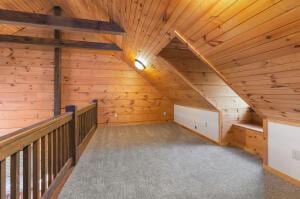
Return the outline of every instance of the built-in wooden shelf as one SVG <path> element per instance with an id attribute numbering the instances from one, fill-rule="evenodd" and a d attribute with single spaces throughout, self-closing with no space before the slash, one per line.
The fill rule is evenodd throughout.
<path id="1" fill-rule="evenodd" d="M 237 123 L 232 125 L 244 128 L 255 131 L 262 133 L 263 133 L 263 127 L 257 124 L 247 123 Z"/>
<path id="2" fill-rule="evenodd" d="M 233 124 L 230 130 L 229 135 L 229 145 L 240 148 L 250 153 L 258 156 L 263 159 L 264 151 L 264 143 L 263 128 L 260 126 L 256 124 L 246 123 L 242 123 L 244 124 Z"/>

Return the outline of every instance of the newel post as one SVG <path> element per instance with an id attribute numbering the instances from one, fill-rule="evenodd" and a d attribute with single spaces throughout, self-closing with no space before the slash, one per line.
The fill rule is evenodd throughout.
<path id="1" fill-rule="evenodd" d="M 98 128 L 98 100 L 96 99 L 95 98 L 92 102 L 96 104 L 95 116 L 96 124 L 96 128 Z"/>
<path id="2" fill-rule="evenodd" d="M 74 105 L 69 105 L 65 107 L 65 111 L 67 112 L 71 112 L 72 114 L 72 119 L 70 129 L 70 147 L 71 155 L 73 158 L 73 165 L 76 165 L 78 158 L 77 145 L 78 147 L 78 124 L 77 107 Z"/>

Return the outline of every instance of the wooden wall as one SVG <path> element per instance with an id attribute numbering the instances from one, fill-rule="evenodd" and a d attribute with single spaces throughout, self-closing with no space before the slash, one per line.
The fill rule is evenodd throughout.
<path id="1" fill-rule="evenodd" d="M 23 45 L 4 44 L 0 44 L 0 135 L 29 125 L 53 116 L 52 110 L 53 106 L 53 52 L 52 48 L 27 46 Z"/>
<path id="2" fill-rule="evenodd" d="M 207 99 L 221 112 L 222 116 L 222 142 L 226 142 L 227 137 L 227 133 L 231 127 L 232 124 L 237 123 L 241 123 L 250 122 L 252 119 L 252 112 L 248 104 L 243 101 L 218 75 L 210 66 L 203 61 L 192 52 L 188 47 L 188 46 L 178 39 L 176 37 L 158 54 L 167 61 L 179 72 L 186 77 L 186 79 L 192 83 L 203 95 Z"/>
<path id="3" fill-rule="evenodd" d="M 300 54 L 299 41 L 300 14 L 299 9 L 300 1 L 292 0 L 212 0 L 208 1 L 180 0 L 150 1 L 129 1 L 121 0 L 105 1 L 79 0 L 75 3 L 71 1 L 56 0 L 52 1 L 44 0 L 32 3 L 21 0 L 5 0 L 0 2 L 0 7 L 4 9 L 11 9 L 42 13 L 49 13 L 54 5 L 60 5 L 64 11 L 64 15 L 91 19 L 112 20 L 123 26 L 127 33 L 125 37 L 117 36 L 109 37 L 124 49 L 125 58 L 132 62 L 136 57 L 144 60 L 157 71 L 156 75 L 145 70 L 143 76 L 154 82 L 160 72 L 164 73 L 165 66 L 158 65 L 155 57 L 169 42 L 174 36 L 174 31 L 180 33 L 199 53 L 210 61 L 237 93 L 251 105 L 261 116 L 283 120 L 292 120 L 299 122 L 300 115 L 299 108 L 299 58 Z M 1 33 L 12 34 L 24 27 L 5 26 L 1 27 Z M 180 86 L 174 93 L 181 92 Z M 179 101 L 185 101 L 184 97 Z"/>
<path id="4" fill-rule="evenodd" d="M 173 103 L 154 87 L 131 67 L 121 60 L 119 53 L 100 51 L 72 49 L 62 49 L 62 110 L 66 105 L 73 104 L 83 107 L 94 99 L 99 99 L 99 124 L 117 125 L 143 123 L 163 122 L 173 120 Z M 28 45 L 17 45 L 5 43 L 0 45 L 0 136 L 4 134 L 43 120 L 53 116 L 53 85 L 54 51 L 52 47 L 44 47 Z M 98 42 L 105 42 L 105 39 L 100 38 L 95 34 L 62 33 L 63 38 L 67 39 L 82 40 L 86 40 Z M 36 28 L 26 28 L 15 33 L 19 35 L 46 37 L 51 37 L 54 31 Z"/>
<path id="5" fill-rule="evenodd" d="M 107 53 L 89 50 L 67 49 L 63 49 L 62 54 L 62 106 L 69 104 L 75 104 L 81 106 L 90 102 L 94 99 L 99 99 L 99 123 L 102 124 L 116 125 L 134 123 L 147 123 L 169 121 L 173 121 L 173 105 L 167 98 L 163 96 L 148 82 L 134 70 L 125 63 L 116 57 L 115 53 Z M 164 116 L 164 111 L 167 114 Z"/>

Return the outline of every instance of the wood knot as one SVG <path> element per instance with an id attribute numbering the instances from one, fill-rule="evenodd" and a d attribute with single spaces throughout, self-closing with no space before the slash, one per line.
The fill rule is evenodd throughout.
<path id="1" fill-rule="evenodd" d="M 267 35 L 266 38 L 267 39 L 271 39 L 273 37 L 271 35 Z"/>
<path id="2" fill-rule="evenodd" d="M 12 57 L 12 56 L 14 52 L 12 48 L 5 48 L 4 50 L 0 51 L 1 54 L 5 57 Z"/>

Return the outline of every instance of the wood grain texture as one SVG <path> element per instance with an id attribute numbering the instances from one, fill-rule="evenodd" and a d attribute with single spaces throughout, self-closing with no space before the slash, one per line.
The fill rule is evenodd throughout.
<path id="1" fill-rule="evenodd" d="M 63 30 L 74 31 L 92 32 L 112 34 L 125 34 L 124 30 L 115 23 L 114 22 L 100 21 L 91 20 L 75 18 L 71 18 L 62 16 L 57 17 L 58 16 L 40 14 L 28 12 L 24 12 L 9 10 L 0 9 L 0 21 L 1 23 L 21 25 L 24 26 L 33 26 L 49 28 L 55 28 Z M 57 7 L 53 8 L 56 9 Z"/>
<path id="2" fill-rule="evenodd" d="M 62 104 L 61 109 L 70 104 L 74 104 L 80 107 L 89 103 L 94 99 L 99 99 L 99 123 L 112 125 L 134 123 L 145 123 L 159 122 L 173 120 L 173 104 L 154 87 L 129 66 L 119 59 L 118 53 L 110 52 L 100 52 L 96 50 L 80 50 L 71 48 L 62 50 L 61 58 L 62 72 L 61 78 L 62 86 L 62 92 L 61 96 Z M 0 90 L 1 96 L 0 113 L 1 134 L 6 134 L 19 128 L 21 128 L 53 116 L 53 102 L 54 76 L 53 72 L 54 64 L 54 55 L 53 48 L 24 45 L 10 44 L 3 43 L 0 55 L 3 58 L 0 62 L 1 72 L 0 79 L 1 85 Z M 97 42 L 106 41 L 108 40 L 98 39 L 96 34 L 75 34 L 63 33 L 62 38 L 71 38 L 75 40 L 81 40 L 88 37 Z M 18 32 L 18 35 L 49 37 L 51 32 L 45 32 L 38 29 L 25 29 Z"/>
<path id="3" fill-rule="evenodd" d="M 230 136 L 229 144 L 236 147 L 241 148 L 246 151 L 250 153 L 258 156 L 262 159 L 264 158 L 265 152 L 265 141 L 264 139 L 263 128 L 252 125 L 232 125 L 232 126 L 229 132 Z"/>
<path id="4" fill-rule="evenodd" d="M 0 127 L 4 134 L 17 129 L 25 127 L 48 118 L 52 117 L 53 113 L 53 49 L 45 47 L 33 47 L 20 45 L 4 44 L 0 44 L 0 93 L 1 98 L 0 109 Z"/>
<path id="5" fill-rule="evenodd" d="M 4 35 L 0 35 L 0 42 L 10 43 L 25 44 L 39 45 L 50 46 L 58 48 L 78 48 L 95 49 L 100 50 L 117 51 L 121 51 L 121 50 L 117 45 L 110 43 L 104 43 L 88 42 L 84 41 L 64 40 L 60 40 L 56 38 L 55 39 L 47 38 L 34 37 L 22 36 Z"/>
<path id="6" fill-rule="evenodd" d="M 55 4 L 61 6 L 66 16 L 106 21 L 110 19 L 118 23 L 128 33 L 124 36 L 104 36 L 105 38 L 118 44 L 124 51 L 124 56 L 131 64 L 136 57 L 142 60 L 151 68 L 140 73 L 159 88 L 169 85 L 168 89 L 163 90 L 169 97 L 175 99 L 183 104 L 194 105 L 199 98 L 188 102 L 185 95 L 178 97 L 177 93 L 187 93 L 194 97 L 190 87 L 186 88 L 178 76 L 173 76 L 177 84 L 167 78 L 159 84 L 159 80 L 167 67 L 156 62 L 156 56 L 169 42 L 174 36 L 175 30 L 184 36 L 202 56 L 209 60 L 232 87 L 237 94 L 248 101 L 251 106 L 261 113 L 262 117 L 299 122 L 300 115 L 299 108 L 299 57 L 300 53 L 299 42 L 299 25 L 300 21 L 299 2 L 292 0 L 216 0 L 204 1 L 180 0 L 146 1 L 117 0 L 107 1 L 79 0 L 75 2 L 58 0 L 51 1 L 43 0 L 33 3 L 27 3 L 21 0 L 5 0 L 0 2 L 0 8 L 47 14 Z M 13 34 L 24 28 L 19 26 L 1 25 L 1 34 Z M 168 93 L 171 88 L 172 92 Z"/>
<path id="7" fill-rule="evenodd" d="M 218 110 L 219 110 L 222 115 L 221 119 L 222 143 L 224 144 L 228 142 L 227 134 L 232 124 L 237 123 L 251 122 L 252 118 L 252 112 L 248 104 L 241 99 L 218 75 L 210 66 L 194 54 L 192 50 L 184 43 L 177 38 L 174 38 L 159 54 L 160 58 L 161 57 L 174 67 L 186 80 L 192 84 L 191 87 L 193 87 L 208 101 Z"/>
<path id="8" fill-rule="evenodd" d="M 157 122 L 173 120 L 173 105 L 168 98 L 163 96 L 148 82 L 125 63 L 117 58 L 115 54 L 105 54 L 95 51 L 71 50 L 63 49 L 62 58 L 62 94 L 63 92 L 62 101 L 63 107 L 68 104 L 75 104 L 81 107 L 94 99 L 98 99 L 99 105 L 98 112 L 99 116 L 98 123 L 111 125 L 129 123 Z M 166 111 L 166 116 L 162 113 Z"/>

